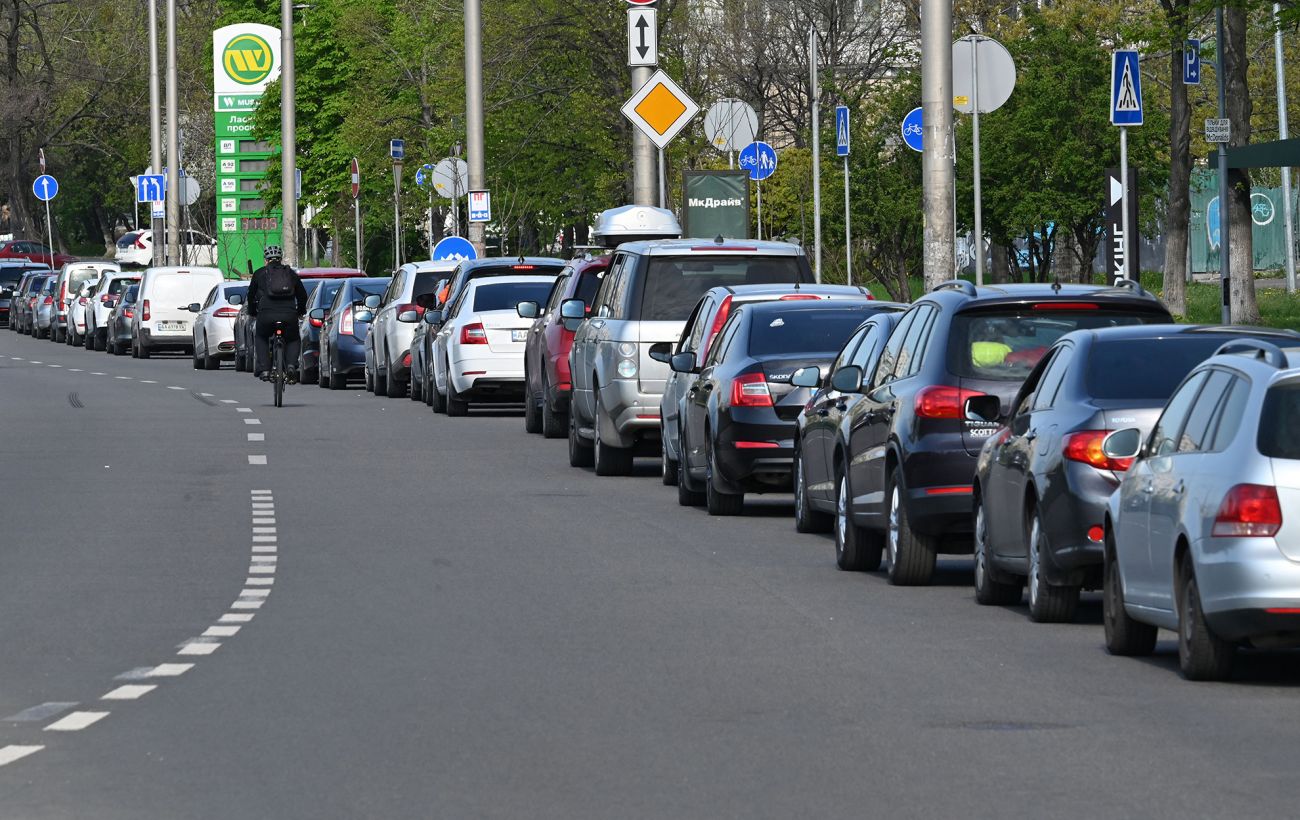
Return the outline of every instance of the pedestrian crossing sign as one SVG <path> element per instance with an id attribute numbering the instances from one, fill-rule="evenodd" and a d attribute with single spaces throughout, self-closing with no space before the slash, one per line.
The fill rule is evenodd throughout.
<path id="1" fill-rule="evenodd" d="M 1135 50 L 1120 50 L 1112 53 L 1112 77 L 1110 122 L 1114 125 L 1123 126 L 1139 126 L 1143 124 L 1143 115 L 1139 53 Z"/>

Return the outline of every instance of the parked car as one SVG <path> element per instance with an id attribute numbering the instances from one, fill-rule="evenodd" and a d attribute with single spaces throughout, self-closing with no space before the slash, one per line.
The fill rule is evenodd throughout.
<path id="1" fill-rule="evenodd" d="M 116 271 L 120 270 L 116 263 L 97 260 L 89 260 L 66 263 L 56 275 L 55 296 L 55 315 L 51 338 L 54 342 L 66 342 L 69 329 L 74 339 L 73 343 L 80 343 L 79 337 L 85 333 L 84 326 L 69 328 L 67 320 L 74 299 L 78 297 L 81 285 L 87 282 L 97 281 L 106 271 Z"/>
<path id="2" fill-rule="evenodd" d="M 77 257 L 70 255 L 51 251 L 49 247 L 40 242 L 16 239 L 0 243 L 0 259 L 23 259 L 44 264 L 53 270 L 62 268 L 67 263 L 77 261 Z"/>
<path id="3" fill-rule="evenodd" d="M 845 457 L 849 444 L 849 431 L 846 422 L 851 407 L 864 398 L 860 392 L 838 390 L 844 370 L 851 382 L 858 380 L 857 373 L 873 371 L 887 339 L 900 318 L 897 308 L 876 313 L 857 329 L 828 368 L 805 368 L 792 375 L 792 384 L 816 388 L 798 417 L 793 464 L 796 530 L 800 532 L 823 532 L 834 528 L 837 566 L 845 571 L 872 571 L 878 569 L 881 559 L 881 546 L 879 540 L 867 545 L 853 539 L 856 531 L 847 527 L 845 511 L 836 504 L 845 494 L 836 492 L 844 477 Z M 851 365 L 855 370 L 845 371 Z"/>
<path id="4" fill-rule="evenodd" d="M 135 312 L 132 328 L 132 356 L 139 358 L 149 358 L 153 352 L 166 349 L 192 353 L 194 314 L 189 310 L 192 304 L 203 300 L 212 287 L 222 282 L 224 277 L 219 269 L 212 267 L 189 267 L 170 266 L 145 269 L 139 287 L 139 310 Z"/>
<path id="5" fill-rule="evenodd" d="M 419 297 L 434 292 L 438 282 L 457 266 L 457 262 L 448 260 L 412 262 L 402 265 L 391 279 L 386 291 L 380 297 L 369 297 L 367 306 L 374 312 L 374 318 L 366 338 L 367 358 L 367 387 L 377 395 L 396 397 L 405 396 L 410 376 L 410 347 L 416 321 L 423 316 L 425 308 L 414 301 Z M 406 315 L 410 321 L 399 321 L 398 315 Z"/>
<path id="6" fill-rule="evenodd" d="M 127 232 L 116 242 L 115 261 L 122 266 L 147 267 L 153 265 L 153 231 L 148 229 Z M 185 266 L 215 266 L 218 262 L 217 244 L 215 239 L 198 231 L 180 231 L 181 258 Z"/>
<path id="7" fill-rule="evenodd" d="M 303 384 L 321 381 L 319 365 L 320 334 L 325 320 L 312 315 L 313 311 L 319 308 L 327 308 L 333 301 L 336 294 L 346 280 L 341 278 L 321 280 L 310 296 L 307 303 L 307 312 L 299 322 L 300 346 L 299 364 L 300 380 Z"/>
<path id="8" fill-rule="evenodd" d="M 0 260 L 0 325 L 4 325 L 14 329 L 12 313 L 14 301 L 18 298 L 25 276 L 30 273 L 39 272 L 49 273 L 49 269 L 43 265 L 25 260 Z"/>
<path id="9" fill-rule="evenodd" d="M 53 274 L 47 269 L 26 272 L 20 280 L 11 303 L 11 328 L 17 332 L 30 335 L 32 331 L 32 324 L 34 317 L 34 310 L 35 298 L 46 281 Z"/>
<path id="10" fill-rule="evenodd" d="M 660 400 L 670 368 L 647 354 L 652 344 L 677 341 L 693 309 L 710 288 L 729 285 L 813 283 L 814 277 L 801 248 L 791 243 L 747 240 L 735 242 L 683 239 L 630 242 L 618 246 L 589 313 L 583 301 L 573 298 L 560 304 L 561 313 L 576 331 L 570 357 L 572 392 L 569 419 L 569 462 L 574 466 L 595 466 L 597 475 L 625 475 L 631 472 L 634 455 L 659 456 Z"/>
<path id="11" fill-rule="evenodd" d="M 235 347 L 235 371 L 240 372 L 254 372 L 254 351 L 255 319 L 248 314 L 247 301 L 241 308 L 234 327 Z M 322 268 L 303 268 L 297 271 L 303 282 L 309 304 L 316 289 L 324 280 L 344 279 L 363 275 L 359 270 L 345 268 L 320 267 Z"/>
<path id="12" fill-rule="evenodd" d="M 782 300 L 789 301 L 831 299 L 872 300 L 872 296 L 865 288 L 839 285 L 819 285 L 758 284 L 715 287 L 705 293 L 688 318 L 676 343 L 659 343 L 651 347 L 650 356 L 660 361 L 669 361 L 674 354 L 694 352 L 698 361 L 703 361 L 716 337 L 733 309 L 745 304 Z M 663 483 L 670 486 L 678 484 L 680 451 L 679 446 L 679 415 L 688 390 L 697 379 L 694 373 L 680 373 L 673 371 L 668 374 L 659 404 L 660 414 L 661 474 Z"/>
<path id="13" fill-rule="evenodd" d="M 1005 418 L 1012 398 L 1051 344 L 1071 330 L 1171 322 L 1171 316 L 1161 302 L 1135 285 L 1106 288 L 1078 285 L 1011 284 L 978 288 L 964 280 L 942 284 L 915 302 L 892 331 L 873 374 L 858 373 L 838 388 L 866 394 L 850 411 L 845 473 L 839 487 L 853 539 L 868 545 L 881 539 L 889 561 L 889 582 L 896 584 L 929 584 L 938 553 L 972 552 L 972 496 L 976 459 L 986 439 L 1000 428 L 999 423 L 966 417 L 968 399 L 995 396 Z"/>
<path id="14" fill-rule="evenodd" d="M 523 399 L 524 350 L 531 321 L 518 316 L 517 305 L 524 301 L 544 302 L 555 284 L 555 274 L 472 279 L 447 309 L 445 321 L 438 331 L 431 357 L 434 374 L 433 409 L 455 416 L 466 416 L 471 402 L 519 401 Z"/>
<path id="15" fill-rule="evenodd" d="M 437 335 L 432 325 L 425 321 L 419 321 L 415 323 L 409 350 L 411 359 L 409 396 L 412 400 L 423 401 L 432 407 L 432 395 L 427 386 L 431 381 L 431 372 L 428 367 L 429 358 L 427 351 L 431 349 L 433 338 Z M 440 309 L 441 305 L 437 302 L 438 296 L 451 280 L 447 277 L 435 284 L 433 292 L 417 297 L 415 301 L 417 305 L 425 308 L 424 317 L 428 317 L 430 312 Z"/>
<path id="16" fill-rule="evenodd" d="M 139 273 L 107 272 L 99 280 L 88 298 L 84 343 L 87 349 L 104 351 L 107 347 L 108 321 L 110 312 L 128 286 L 140 281 Z"/>
<path id="17" fill-rule="evenodd" d="M 1015 394 L 1006 426 L 987 441 L 978 457 L 974 489 L 975 521 L 975 584 L 977 601 L 986 604 L 1019 604 L 1023 587 L 1028 584 L 1029 614 L 1034 621 L 1072 621 L 1081 589 L 1101 588 L 1105 508 L 1130 462 L 1106 457 L 1101 448 L 1106 436 L 1118 428 L 1137 427 L 1148 434 L 1163 406 L 1184 376 L 1231 338 L 1262 338 L 1300 345 L 1300 333 L 1253 328 L 1140 325 L 1070 332 L 1057 341 Z M 1000 411 L 989 398 L 970 412 L 997 418 Z"/>
<path id="18" fill-rule="evenodd" d="M 39 292 L 35 294 L 32 304 L 32 321 L 31 328 L 33 336 L 38 339 L 50 337 L 54 324 L 55 312 L 56 286 L 57 276 L 51 275 L 42 280 Z"/>
<path id="19" fill-rule="evenodd" d="M 1107 649 L 1115 655 L 1145 655 L 1153 652 L 1158 627 L 1177 631 L 1180 669 L 1191 680 L 1222 680 L 1230 677 L 1238 644 L 1261 648 L 1292 647 L 1300 643 L 1300 525 L 1291 517 L 1300 506 L 1300 432 L 1294 423 L 1300 416 L 1300 347 L 1290 344 L 1285 348 L 1259 340 L 1238 340 L 1225 344 L 1216 355 L 1193 370 L 1173 393 L 1150 434 L 1144 439 L 1138 426 L 1113 432 L 1101 447 L 1107 458 L 1135 460 L 1108 505 L 1105 523 L 1103 615 Z"/>
<path id="20" fill-rule="evenodd" d="M 97 284 L 98 280 L 91 280 L 82 283 L 74 298 L 70 299 L 67 310 L 66 329 L 64 333 L 65 343 L 70 346 L 84 346 L 86 327 L 86 318 L 89 307 L 89 297 Z"/>
<path id="21" fill-rule="evenodd" d="M 248 283 L 242 279 L 222 282 L 212 287 L 204 301 L 190 304 L 188 309 L 195 314 L 192 327 L 192 355 L 194 369 L 218 370 L 223 359 L 232 359 L 234 355 L 233 325 L 239 309 L 248 292 Z"/>
<path id="22" fill-rule="evenodd" d="M 564 267 L 546 303 L 524 301 L 516 308 L 521 317 L 533 319 L 525 349 L 525 430 L 531 433 L 540 433 L 547 438 L 561 438 L 567 434 L 567 418 L 571 387 L 569 359 L 574 333 L 565 327 L 560 315 L 559 304 L 568 299 L 578 299 L 590 306 L 609 265 L 610 256 L 574 260 Z"/>
<path id="23" fill-rule="evenodd" d="M 365 341 L 373 314 L 363 303 L 368 296 L 383 294 L 390 282 L 388 277 L 357 277 L 344 280 L 328 310 L 320 308 L 314 310 L 323 322 L 319 340 L 321 378 L 330 389 L 344 389 L 350 379 L 363 379 L 365 368 Z"/>
<path id="24" fill-rule="evenodd" d="M 133 327 L 138 304 L 140 284 L 136 281 L 131 283 L 114 302 L 107 318 L 105 329 L 106 352 L 112 355 L 124 355 L 133 345 Z"/>

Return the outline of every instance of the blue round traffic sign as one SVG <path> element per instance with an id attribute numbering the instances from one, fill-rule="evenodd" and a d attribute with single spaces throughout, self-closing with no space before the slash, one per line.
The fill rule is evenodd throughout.
<path id="1" fill-rule="evenodd" d="M 42 174 L 33 181 L 32 189 L 34 194 L 40 201 L 48 201 L 53 199 L 58 193 L 59 187 L 56 179 L 50 175 L 46 174 Z"/>
<path id="2" fill-rule="evenodd" d="M 740 151 L 738 158 L 738 164 L 741 169 L 748 171 L 751 180 L 760 181 L 770 176 L 775 172 L 778 163 L 776 151 L 766 142 L 757 141 L 749 144 Z"/>
<path id="3" fill-rule="evenodd" d="M 431 173 L 434 169 L 433 165 L 426 163 L 421 166 L 416 172 L 415 179 L 417 186 L 423 187 L 430 182 L 430 177 Z"/>
<path id="4" fill-rule="evenodd" d="M 913 150 L 919 152 L 923 151 L 922 126 L 922 108 L 918 107 L 908 112 L 902 122 L 901 128 L 903 139 L 906 145 Z"/>
<path id="5" fill-rule="evenodd" d="M 435 245 L 431 258 L 436 261 L 445 260 L 473 260 L 477 258 L 477 254 L 472 244 L 467 240 L 458 236 L 449 236 L 444 238 Z"/>

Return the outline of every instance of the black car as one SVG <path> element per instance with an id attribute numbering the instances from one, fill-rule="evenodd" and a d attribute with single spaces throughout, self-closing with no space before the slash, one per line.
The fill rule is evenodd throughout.
<path id="1" fill-rule="evenodd" d="M 11 298 L 10 328 L 22 334 L 31 334 L 34 321 L 33 307 L 36 296 L 53 274 L 47 270 L 28 271 L 21 279 Z"/>
<path id="2" fill-rule="evenodd" d="M 24 260 L 0 260 L 0 326 L 11 326 L 11 304 L 17 292 L 24 274 L 37 270 L 49 273 L 49 268 L 45 265 Z"/>
<path id="3" fill-rule="evenodd" d="M 889 582 L 896 584 L 929 584 L 938 553 L 969 553 L 972 549 L 971 499 L 976 460 L 983 443 L 1001 425 L 967 417 L 967 401 L 984 395 L 997 397 L 1003 415 L 1025 378 L 1055 341 L 1072 330 L 1172 322 L 1165 305 L 1132 282 L 1121 288 L 1077 285 L 1015 284 L 977 288 L 968 281 L 956 280 L 940 285 L 913 304 L 892 332 L 873 372 L 842 377 L 841 390 L 866 394 L 848 413 L 848 447 L 843 456 L 845 474 L 839 488 L 851 537 L 867 545 L 881 538 L 889 557 Z"/>
<path id="4" fill-rule="evenodd" d="M 843 392 L 835 388 L 845 367 L 852 366 L 857 370 L 847 372 L 850 382 L 856 382 L 859 373 L 873 371 L 887 339 L 901 317 L 899 312 L 882 312 L 873 316 L 856 330 L 824 374 L 821 369 L 797 371 L 792 378 L 793 384 L 817 388 L 797 420 L 794 462 L 795 526 L 799 532 L 825 532 L 835 526 L 837 564 L 843 570 L 868 571 L 878 569 L 881 558 L 881 543 L 876 539 L 873 551 L 865 544 L 853 540 L 854 531 L 847 529 L 844 515 L 837 515 L 838 488 L 844 480 L 844 455 L 848 449 L 848 428 L 845 423 L 850 409 L 865 397 L 860 391 Z"/>
<path id="5" fill-rule="evenodd" d="M 107 321 L 106 352 L 115 355 L 124 355 L 130 348 L 133 340 L 132 327 L 139 289 L 139 281 L 132 283 L 121 296 L 110 313 Z"/>
<path id="6" fill-rule="evenodd" d="M 318 341 L 319 384 L 330 389 L 340 390 L 345 388 L 349 379 L 364 379 L 365 365 L 365 342 L 373 315 L 372 311 L 363 305 L 367 296 L 382 295 L 391 281 L 391 277 L 353 277 L 343 281 L 328 308 L 317 308 L 310 313 L 323 322 Z"/>
<path id="7" fill-rule="evenodd" d="M 711 515 L 736 515 L 742 511 L 745 492 L 789 491 L 796 421 L 811 391 L 791 384 L 792 373 L 804 367 L 828 365 L 859 324 L 883 307 L 869 302 L 819 301 L 784 301 L 744 304 L 733 310 L 702 363 L 697 365 L 695 352 L 678 353 L 671 358 L 672 369 L 683 374 L 698 372 L 698 376 L 688 388 L 682 412 L 679 500 L 704 502 Z"/>
<path id="8" fill-rule="evenodd" d="M 1055 343 L 1016 393 L 1007 425 L 990 437 L 979 455 L 974 487 L 976 600 L 983 604 L 1016 604 L 1027 584 L 1031 619 L 1041 622 L 1072 621 L 1081 589 L 1101 587 L 1106 505 L 1132 460 L 1106 457 L 1101 442 L 1114 430 L 1136 427 L 1148 434 L 1170 396 L 1187 374 L 1228 340 L 1254 338 L 1297 345 L 1300 333 L 1259 328 L 1146 325 L 1070 332 Z M 990 401 L 972 403 L 972 413 L 996 417 L 1000 410 Z"/>
<path id="9" fill-rule="evenodd" d="M 310 294 L 307 303 L 307 314 L 302 317 L 299 328 L 301 342 L 299 360 L 300 381 L 304 383 L 321 382 L 319 364 L 319 349 L 320 333 L 324 323 L 324 319 L 311 316 L 311 311 L 318 308 L 328 308 L 345 280 L 341 279 L 327 279 L 320 282 Z"/>

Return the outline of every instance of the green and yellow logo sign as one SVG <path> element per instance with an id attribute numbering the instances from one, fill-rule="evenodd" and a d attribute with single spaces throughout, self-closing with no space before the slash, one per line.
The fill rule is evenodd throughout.
<path id="1" fill-rule="evenodd" d="M 229 41 L 223 50 L 222 63 L 226 74 L 235 82 L 245 85 L 254 85 L 265 81 L 273 69 L 273 55 L 269 44 L 262 38 L 253 34 L 242 34 Z"/>

